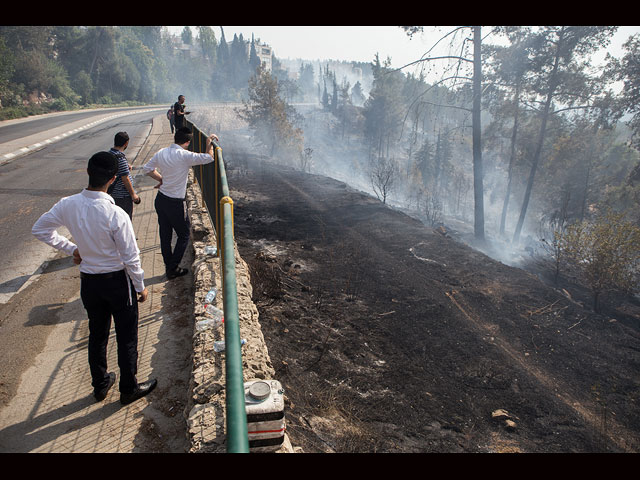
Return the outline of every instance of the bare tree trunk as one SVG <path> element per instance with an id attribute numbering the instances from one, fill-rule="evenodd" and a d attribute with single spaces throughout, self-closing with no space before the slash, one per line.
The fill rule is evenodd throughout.
<path id="1" fill-rule="evenodd" d="M 91 64 L 88 74 L 90 77 L 93 72 L 94 67 L 96 63 L 99 53 L 100 40 L 101 32 L 99 29 L 101 27 L 96 27 L 95 34 L 95 42 L 94 53 Z M 97 84 L 97 80 L 95 83 Z"/>
<path id="2" fill-rule="evenodd" d="M 501 217 L 500 230 L 500 235 L 505 233 L 506 216 L 507 214 L 511 188 L 513 171 L 513 165 L 515 161 L 515 157 L 517 134 L 519 119 L 519 105 L 520 83 L 518 82 L 514 96 L 515 102 L 514 124 L 511 138 L 510 157 L 508 169 L 508 179 Z"/>
<path id="3" fill-rule="evenodd" d="M 481 97 L 482 79 L 481 56 L 481 26 L 473 26 L 474 35 L 473 86 L 473 102 L 472 123 L 473 137 L 472 141 L 473 145 L 474 196 L 475 207 L 474 208 L 474 230 L 475 238 L 479 240 L 484 240 L 484 215 L 483 192 L 483 173 L 481 139 Z"/>
<path id="4" fill-rule="evenodd" d="M 529 177 L 520 215 L 513 239 L 513 243 L 518 243 L 526 214 L 534 181 L 536 171 L 540 160 L 542 148 L 544 142 L 550 107 L 555 91 L 557 83 L 557 74 L 560 56 L 560 50 L 562 42 L 562 35 L 557 45 L 553 69 L 550 76 L 547 98 L 544 107 L 539 135 Z"/>
<path id="5" fill-rule="evenodd" d="M 594 159 L 594 152 L 597 144 L 598 132 L 599 129 L 596 125 L 593 129 L 593 134 L 590 141 L 590 147 L 588 153 L 588 158 L 586 176 L 584 184 L 582 203 L 581 209 L 580 220 L 584 220 L 586 213 L 588 202 L 589 191 L 591 172 L 593 167 Z"/>
<path id="6" fill-rule="evenodd" d="M 439 129 L 437 136 L 435 156 L 435 170 L 433 186 L 433 193 L 437 198 L 439 195 L 440 174 L 442 159 L 441 134 Z"/>

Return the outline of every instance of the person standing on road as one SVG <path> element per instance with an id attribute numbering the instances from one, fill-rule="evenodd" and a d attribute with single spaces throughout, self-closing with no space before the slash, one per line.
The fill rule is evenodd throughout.
<path id="1" fill-rule="evenodd" d="M 172 105 L 170 109 L 167 112 L 167 117 L 169 121 L 170 125 L 171 132 L 173 135 L 175 126 L 174 111 L 174 106 Z"/>
<path id="2" fill-rule="evenodd" d="M 116 179 L 107 192 L 114 198 L 115 204 L 124 209 L 132 220 L 133 204 L 139 204 L 141 200 L 139 196 L 135 193 L 133 186 L 133 180 L 130 173 L 129 164 L 124 153 L 129 143 L 129 135 L 125 132 L 118 132 L 114 138 L 114 146 L 110 149 L 110 153 L 114 154 L 118 160 L 118 169 Z"/>
<path id="3" fill-rule="evenodd" d="M 157 379 L 137 383 L 138 337 L 138 303 L 147 300 L 148 291 L 144 284 L 144 274 L 131 220 L 107 193 L 107 189 L 116 179 L 118 160 L 111 152 L 98 152 L 89 159 L 87 171 L 89 178 L 89 186 L 77 194 L 63 198 L 37 220 L 32 228 L 32 234 L 39 240 L 72 256 L 75 264 L 79 265 L 81 281 L 81 298 L 88 315 L 89 328 L 88 357 L 95 401 L 103 401 L 116 379 L 116 374 L 107 370 L 107 349 L 112 317 L 115 325 L 118 363 L 120 371 L 119 387 L 121 404 L 128 404 L 150 393 L 157 385 Z M 68 229 L 76 244 L 59 234 L 57 229 L 64 226 Z"/>
<path id="4" fill-rule="evenodd" d="M 158 151 L 143 167 L 144 173 L 160 183 L 156 186 L 159 190 L 155 200 L 155 204 L 158 220 L 161 251 L 168 280 L 187 274 L 189 269 L 179 267 L 190 237 L 190 223 L 185 203 L 186 187 L 189 171 L 193 166 L 211 163 L 214 159 L 212 139 L 219 140 L 215 134 L 206 139 L 206 153 L 194 153 L 187 149 L 192 140 L 193 135 L 189 128 L 183 127 L 176 130 L 174 137 L 175 143 Z M 176 231 L 177 239 L 173 252 L 171 247 L 173 232 Z"/>
<path id="5" fill-rule="evenodd" d="M 184 95 L 179 95 L 178 100 L 174 105 L 174 121 L 176 132 L 180 128 L 184 127 L 184 116 L 189 114 L 192 112 L 186 111 L 184 105 L 185 99 Z"/>

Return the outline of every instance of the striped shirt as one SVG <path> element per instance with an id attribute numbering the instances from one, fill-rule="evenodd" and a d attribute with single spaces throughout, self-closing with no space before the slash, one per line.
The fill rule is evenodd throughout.
<path id="1" fill-rule="evenodd" d="M 131 176 L 128 162 L 124 153 L 111 147 L 110 152 L 118 158 L 118 166 L 117 177 L 113 184 L 112 188 L 109 193 L 113 198 L 125 198 L 130 197 L 130 195 L 122 180 L 121 176 L 128 176 L 132 186 L 133 184 L 133 180 Z"/>

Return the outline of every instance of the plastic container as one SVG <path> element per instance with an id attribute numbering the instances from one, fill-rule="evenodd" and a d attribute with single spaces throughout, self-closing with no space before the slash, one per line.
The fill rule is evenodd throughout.
<path id="1" fill-rule="evenodd" d="M 217 251 L 217 247 L 215 246 L 210 246 L 208 245 L 204 247 L 204 253 L 207 255 L 216 255 Z"/>
<path id="2" fill-rule="evenodd" d="M 205 304 L 205 314 L 209 316 L 210 317 L 220 320 L 222 323 L 224 320 L 224 312 L 213 305 L 211 304 Z"/>
<path id="3" fill-rule="evenodd" d="M 284 409 L 284 393 L 280 382 L 276 380 L 252 380 L 244 383 L 245 402 L 247 417 L 249 447 L 251 452 L 272 452 L 278 450 L 283 445 L 286 428 Z"/>
<path id="4" fill-rule="evenodd" d="M 224 321 L 222 319 L 212 318 L 207 318 L 196 323 L 196 331 L 201 332 L 208 329 L 220 327 Z"/>
<path id="5" fill-rule="evenodd" d="M 221 352 L 225 351 L 225 343 L 224 339 L 219 341 L 214 341 L 213 347 L 215 352 Z M 248 340 L 244 339 L 241 339 L 241 346 L 246 344 Z"/>
<path id="6" fill-rule="evenodd" d="M 205 299 L 205 304 L 210 304 L 215 300 L 217 293 L 217 289 L 214 287 L 206 294 Z"/>

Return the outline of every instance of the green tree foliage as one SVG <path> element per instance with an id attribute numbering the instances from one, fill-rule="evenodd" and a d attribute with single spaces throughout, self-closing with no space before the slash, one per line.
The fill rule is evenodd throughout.
<path id="1" fill-rule="evenodd" d="M 527 30 L 514 30 L 506 29 L 506 35 L 510 41 L 509 46 L 504 47 L 496 46 L 488 47 L 488 56 L 493 60 L 486 76 L 490 83 L 489 95 L 495 101 L 490 101 L 490 108 L 494 116 L 494 124 L 506 131 L 509 138 L 507 169 L 507 184 L 503 201 L 500 225 L 500 233 L 504 236 L 506 225 L 506 220 L 511 194 L 514 170 L 517 159 L 517 153 L 518 129 L 522 115 L 522 105 L 525 100 L 525 80 L 532 66 L 528 60 L 529 51 L 532 47 L 534 39 Z M 512 123 L 508 123 L 507 119 L 512 119 Z"/>
<path id="2" fill-rule="evenodd" d="M 14 72 L 14 61 L 13 56 L 10 50 L 7 46 L 4 38 L 0 37 L 0 99 L 4 99 L 11 93 L 10 82 Z M 2 107 L 2 103 L 0 103 L 0 107 Z"/>
<path id="3" fill-rule="evenodd" d="M 626 220 L 623 214 L 609 211 L 595 220 L 578 222 L 567 227 L 562 238 L 564 250 L 573 268 L 578 271 L 592 291 L 594 309 L 599 312 L 600 306 L 600 297 L 605 292 L 618 289 L 626 293 L 632 293 L 637 286 L 638 274 L 638 268 L 640 264 L 640 227 Z"/>
<path id="4" fill-rule="evenodd" d="M 185 26 L 181 34 L 181 39 L 183 43 L 187 45 L 191 45 L 193 42 L 193 32 L 192 32 L 190 27 L 189 26 Z"/>
<path id="5" fill-rule="evenodd" d="M 255 73 L 255 72 L 261 63 L 260 58 L 258 57 L 254 38 L 252 37 L 249 56 L 249 69 L 251 73 Z"/>
<path id="6" fill-rule="evenodd" d="M 10 52 L 4 63 L 5 78 L 3 92 L 3 104 L 18 104 L 22 96 L 30 96 L 33 100 L 49 97 L 61 98 L 72 103 L 75 99 L 75 95 L 69 84 L 67 72 L 54 58 L 54 50 L 52 46 L 54 42 L 53 27 L 19 26 L 1 26 L 0 31 L 5 46 L 4 50 Z M 12 91 L 19 95 L 10 95 Z"/>
<path id="7" fill-rule="evenodd" d="M 296 160 L 300 158 L 304 142 L 302 130 L 295 125 L 301 120 L 296 111 L 282 99 L 278 80 L 263 67 L 259 67 L 255 74 L 249 80 L 248 92 L 249 100 L 243 102 L 243 107 L 236 109 L 237 113 L 245 120 L 253 131 L 257 140 L 272 156 L 277 152 L 281 154 L 283 158 Z"/>
<path id="8" fill-rule="evenodd" d="M 215 64 L 217 53 L 217 43 L 214 32 L 211 27 L 207 26 L 197 26 L 198 35 L 197 39 L 201 50 L 202 58 L 208 61 L 212 64 Z"/>
<path id="9" fill-rule="evenodd" d="M 237 101 L 247 95 L 248 80 L 260 64 L 253 41 L 249 44 L 241 35 L 235 36 L 231 45 L 227 44 L 222 29 L 219 43 L 212 27 L 202 26 L 184 28 L 181 35 L 172 35 L 163 26 L 0 26 L 0 108 L 5 108 L 0 114 L 8 117 L 7 107 L 23 108 L 23 105 L 40 105 L 42 109 L 50 108 L 65 109 L 94 104 L 174 102 L 180 92 L 194 101 L 218 100 Z"/>
<path id="10" fill-rule="evenodd" d="M 302 92 L 307 92 L 312 96 L 315 86 L 315 79 L 314 70 L 312 64 L 307 64 L 303 62 L 301 65 L 299 70 L 298 81 L 301 91 Z M 302 94 L 302 100 L 306 100 Z M 312 99 L 310 97 L 308 100 Z"/>
<path id="11" fill-rule="evenodd" d="M 352 101 L 353 104 L 359 106 L 363 105 L 366 100 L 366 98 L 362 89 L 362 85 L 360 81 L 357 81 L 354 85 L 351 91 Z"/>
<path id="12" fill-rule="evenodd" d="M 404 107 L 402 93 L 402 81 L 403 77 L 400 72 L 391 70 L 389 60 L 381 63 L 377 54 L 373 64 L 373 71 L 374 83 L 364 107 L 363 114 L 365 118 L 365 131 L 372 156 L 389 156 L 390 151 L 398 139 L 403 117 Z"/>
<path id="13" fill-rule="evenodd" d="M 607 45 L 617 27 L 583 26 L 546 26 L 535 32 L 528 60 L 531 66 L 530 71 L 536 72 L 536 76 L 528 82 L 529 88 L 541 103 L 540 126 L 536 147 L 531 162 L 531 167 L 519 218 L 514 235 L 514 241 L 518 241 L 521 233 L 528 207 L 537 169 L 541 158 L 549 119 L 553 111 L 554 102 L 560 102 L 569 107 L 584 107 L 598 95 L 602 93 L 602 83 L 588 73 L 587 64 L 591 55 L 600 48 Z"/>

